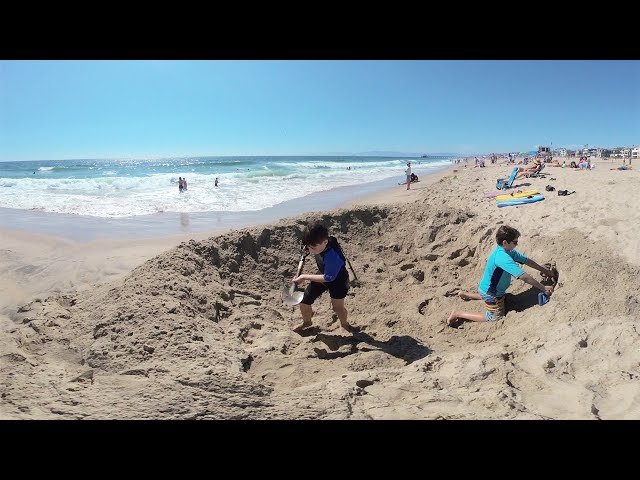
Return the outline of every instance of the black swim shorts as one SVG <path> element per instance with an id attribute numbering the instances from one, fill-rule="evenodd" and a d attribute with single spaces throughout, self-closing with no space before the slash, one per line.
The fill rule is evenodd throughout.
<path id="1" fill-rule="evenodd" d="M 342 270 L 338 275 L 338 276 L 333 282 L 327 283 L 309 282 L 305 290 L 303 298 L 301 303 L 312 305 L 316 299 L 326 291 L 329 290 L 330 297 L 333 299 L 344 299 L 346 296 L 349 289 L 349 276 L 347 270 Z"/>

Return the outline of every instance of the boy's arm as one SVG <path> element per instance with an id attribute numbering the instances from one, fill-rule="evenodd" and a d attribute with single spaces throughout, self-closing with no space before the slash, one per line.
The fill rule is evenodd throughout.
<path id="1" fill-rule="evenodd" d="M 304 274 L 293 279 L 293 282 L 298 283 L 305 280 L 321 283 L 325 283 L 324 275 L 320 274 Z"/>
<path id="2" fill-rule="evenodd" d="M 551 270 L 549 270 L 541 266 L 531 259 L 527 259 L 526 265 L 535 269 L 539 271 L 545 275 L 549 277 L 554 277 L 555 273 Z"/>
<path id="3" fill-rule="evenodd" d="M 527 273 L 525 273 L 518 278 L 523 281 L 548 294 L 551 295 L 553 291 L 553 286 L 546 286 L 541 283 Z"/>

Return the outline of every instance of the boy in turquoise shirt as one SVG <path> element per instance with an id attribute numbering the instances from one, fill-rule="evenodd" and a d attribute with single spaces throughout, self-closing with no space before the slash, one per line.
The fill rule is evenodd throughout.
<path id="1" fill-rule="evenodd" d="M 451 326 L 458 319 L 480 322 L 487 321 L 495 321 L 505 316 L 504 295 L 510 285 L 512 276 L 524 281 L 549 295 L 553 293 L 553 287 L 544 285 L 525 272 L 517 263 L 524 264 L 537 270 L 549 277 L 555 277 L 556 273 L 541 266 L 521 253 L 515 250 L 520 234 L 516 229 L 503 224 L 496 233 L 496 247 L 489 257 L 477 293 L 460 292 L 459 296 L 464 300 L 481 299 L 485 301 L 486 309 L 484 314 L 473 313 L 453 310 L 447 320 L 447 324 Z"/>

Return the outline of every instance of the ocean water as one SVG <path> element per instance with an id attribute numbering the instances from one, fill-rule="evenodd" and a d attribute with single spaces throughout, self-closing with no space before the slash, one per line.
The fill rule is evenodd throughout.
<path id="1" fill-rule="evenodd" d="M 411 161 L 414 173 L 421 176 L 451 164 L 449 159 L 408 158 L 398 157 L 315 157 L 284 157 L 204 157 L 145 160 L 52 160 L 13 162 L 0 162 L 0 208 L 49 212 L 108 218 L 122 218 L 166 212 L 186 213 L 209 212 L 255 212 L 316 193 L 344 187 L 356 186 L 388 179 L 390 186 L 404 181 L 404 170 L 407 159 Z M 187 178 L 188 190 L 180 194 L 178 189 L 178 177 Z M 219 187 L 213 186 L 216 176 L 219 180 Z"/>

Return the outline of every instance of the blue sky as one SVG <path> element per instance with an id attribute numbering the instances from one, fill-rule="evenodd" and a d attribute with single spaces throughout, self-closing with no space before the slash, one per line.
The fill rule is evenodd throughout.
<path id="1" fill-rule="evenodd" d="M 640 144 L 640 61 L 265 61 L 0 61 L 0 161 L 87 158 L 141 158 L 218 155 L 314 155 L 390 151 L 413 153 L 453 152 L 462 154 L 533 150 L 537 145 L 574 148 L 585 145 L 608 147 Z"/>

